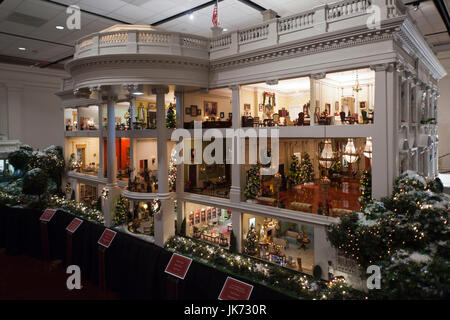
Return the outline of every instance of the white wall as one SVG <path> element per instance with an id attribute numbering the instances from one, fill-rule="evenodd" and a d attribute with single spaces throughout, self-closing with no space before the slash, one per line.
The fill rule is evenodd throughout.
<path id="1" fill-rule="evenodd" d="M 65 145 L 65 155 L 66 163 L 70 158 L 70 156 L 73 152 L 76 156 L 76 145 L 86 145 L 85 154 L 85 160 L 87 165 L 93 162 L 97 165 L 99 164 L 99 138 L 77 137 L 66 138 Z"/>
<path id="2" fill-rule="evenodd" d="M 440 156 L 450 153 L 450 76 L 448 75 L 439 82 L 439 89 L 440 97 L 438 101 L 438 115 L 439 155 Z M 450 75 L 450 51 L 447 52 L 443 52 L 438 55 L 441 63 Z M 439 162 L 439 172 L 443 172 L 450 171 L 450 156 L 442 158 Z"/>
<path id="3" fill-rule="evenodd" d="M 62 146 L 64 142 L 64 137 L 62 133 L 64 129 L 63 115 L 60 100 L 54 93 L 60 90 L 62 78 L 67 77 L 67 73 L 64 71 L 26 67 L 17 65 L 5 64 L 0 64 L 0 89 L 0 109 L 0 133 L 6 132 L 6 126 L 9 140 L 17 139 L 36 148 L 43 148 L 52 144 Z"/>
<path id="4" fill-rule="evenodd" d="M 158 169 L 157 143 L 156 139 L 137 139 L 136 144 L 136 155 L 135 162 L 136 174 L 139 170 L 139 164 L 140 160 L 148 159 L 148 163 L 149 169 L 153 171 L 157 171 Z M 152 163 L 152 158 L 156 159 L 153 165 Z"/>

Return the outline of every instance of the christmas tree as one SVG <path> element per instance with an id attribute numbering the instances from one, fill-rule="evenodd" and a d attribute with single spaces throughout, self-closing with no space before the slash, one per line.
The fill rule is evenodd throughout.
<path id="1" fill-rule="evenodd" d="M 128 201 L 125 197 L 121 196 L 116 200 L 115 210 L 114 221 L 114 225 L 118 226 L 123 224 L 127 221 Z"/>
<path id="2" fill-rule="evenodd" d="M 176 117 L 173 104 L 171 103 L 167 111 L 166 120 L 166 127 L 170 129 L 175 129 L 176 127 Z"/>
<path id="3" fill-rule="evenodd" d="M 305 183 L 313 182 L 314 178 L 314 170 L 309 154 L 305 152 L 306 153 L 303 153 L 302 161 L 300 165 L 299 175 L 300 183 L 304 184 Z"/>
<path id="4" fill-rule="evenodd" d="M 248 255 L 253 255 L 251 256 L 257 255 L 258 251 L 258 246 L 257 248 L 258 240 L 258 236 L 255 229 L 252 225 L 247 234 L 244 245 L 244 253 Z"/>
<path id="5" fill-rule="evenodd" d="M 341 216 L 339 224 L 330 224 L 327 234 L 328 239 L 333 246 L 338 249 L 340 254 L 354 261 L 364 274 L 367 267 L 371 265 L 379 266 L 381 274 L 381 290 L 369 290 L 369 298 L 388 299 L 448 299 L 450 292 L 450 271 L 448 262 L 450 258 L 449 241 L 450 197 L 440 192 L 439 182 L 427 178 L 416 173 L 409 171 L 395 180 L 393 187 L 393 194 L 389 197 L 383 198 L 381 202 L 374 201 L 365 208 L 362 213 L 353 213 Z"/>
<path id="6" fill-rule="evenodd" d="M 292 155 L 291 160 L 291 162 L 289 170 L 287 176 L 289 182 L 294 185 L 298 185 L 301 183 L 300 174 L 300 165 L 298 157 L 294 155 Z"/>
<path id="7" fill-rule="evenodd" d="M 365 170 L 362 175 L 362 177 L 360 183 L 360 203 L 361 209 L 364 209 L 372 200 L 372 183 L 371 172 L 367 170 Z"/>
<path id="8" fill-rule="evenodd" d="M 171 157 L 169 161 L 168 175 L 169 185 L 169 191 L 171 192 L 175 192 L 176 190 L 176 180 L 177 168 L 175 164 L 175 148 L 174 148 L 171 153 Z"/>
<path id="9" fill-rule="evenodd" d="M 245 195 L 247 199 L 254 199 L 260 192 L 261 183 L 260 178 L 260 167 L 261 166 L 257 165 L 248 170 L 247 175 L 247 182 L 246 186 L 244 190 L 244 195 Z"/>

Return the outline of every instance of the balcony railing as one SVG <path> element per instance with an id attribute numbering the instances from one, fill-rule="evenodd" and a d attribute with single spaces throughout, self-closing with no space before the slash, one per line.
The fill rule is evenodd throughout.
<path id="1" fill-rule="evenodd" d="M 382 21 L 400 16 L 405 13 L 405 8 L 400 0 L 346 0 L 316 7 L 310 10 L 286 17 L 266 21 L 261 24 L 232 32 L 226 33 L 212 39 L 191 35 L 160 30 L 123 30 L 95 33 L 81 39 L 76 43 L 75 59 L 85 57 L 109 54 L 139 53 L 144 54 L 160 54 L 175 55 L 205 59 L 217 59 L 231 55 L 275 45 L 305 39 L 310 37 L 355 27 L 366 25 L 373 10 L 367 10 L 372 6 L 377 7 L 380 12 Z"/>

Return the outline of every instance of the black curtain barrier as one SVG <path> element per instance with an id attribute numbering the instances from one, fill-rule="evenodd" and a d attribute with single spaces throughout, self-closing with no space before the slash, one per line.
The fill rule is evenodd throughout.
<path id="1" fill-rule="evenodd" d="M 137 299 L 145 299 L 162 300 L 167 299 L 167 285 L 169 275 L 164 272 L 172 253 L 151 243 L 142 240 L 127 234 L 118 232 L 110 247 L 105 251 L 105 273 L 107 289 L 118 293 L 119 297 L 124 300 Z M 33 209 L 15 208 L 3 206 L 0 209 L 0 248 L 5 248 L 6 255 L 16 255 L 23 254 L 42 259 L 40 217 L 42 212 Z M 222 287 L 228 274 L 206 265 L 193 261 L 185 279 L 178 281 L 178 299 L 183 300 L 202 300 L 217 301 Z M 98 268 L 98 241 L 105 227 L 85 220 L 72 236 L 72 264 L 77 265 L 81 268 L 82 278 L 98 285 L 99 281 Z M 59 209 L 48 224 L 48 230 L 50 257 L 53 260 L 61 260 L 66 266 L 66 228 L 75 216 Z M 237 278 L 254 286 L 250 300 L 283 300 L 291 298 L 262 285 Z"/>

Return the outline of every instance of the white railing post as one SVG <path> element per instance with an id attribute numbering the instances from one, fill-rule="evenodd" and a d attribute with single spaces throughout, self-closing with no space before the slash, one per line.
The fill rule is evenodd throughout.
<path id="1" fill-rule="evenodd" d="M 388 0 L 372 0 L 372 7 L 376 7 L 380 9 L 380 19 L 383 20 L 388 18 L 389 16 L 387 3 L 385 2 Z"/>
<path id="2" fill-rule="evenodd" d="M 170 36 L 170 48 L 171 54 L 177 55 L 181 55 L 181 41 L 180 34 L 178 33 L 172 33 Z"/>
<path id="3" fill-rule="evenodd" d="M 269 21 L 268 22 L 268 30 L 267 41 L 269 45 L 277 45 L 278 43 L 278 19 L 273 19 Z"/>
<path id="4" fill-rule="evenodd" d="M 318 32 L 323 33 L 327 32 L 327 5 L 322 5 L 314 8 L 315 12 L 314 17 L 314 27 Z"/>
<path id="5" fill-rule="evenodd" d="M 132 31 L 128 31 L 127 41 L 126 50 L 127 53 L 137 53 L 137 35 L 138 31 L 134 30 L 130 30 Z"/>
<path id="6" fill-rule="evenodd" d="M 93 55 L 99 55 L 100 53 L 99 36 L 99 34 L 97 34 L 93 36 L 93 40 L 92 45 Z"/>
<path id="7" fill-rule="evenodd" d="M 238 53 L 239 51 L 239 33 L 238 31 L 236 32 L 231 33 L 231 38 L 230 49 L 231 53 Z"/>

